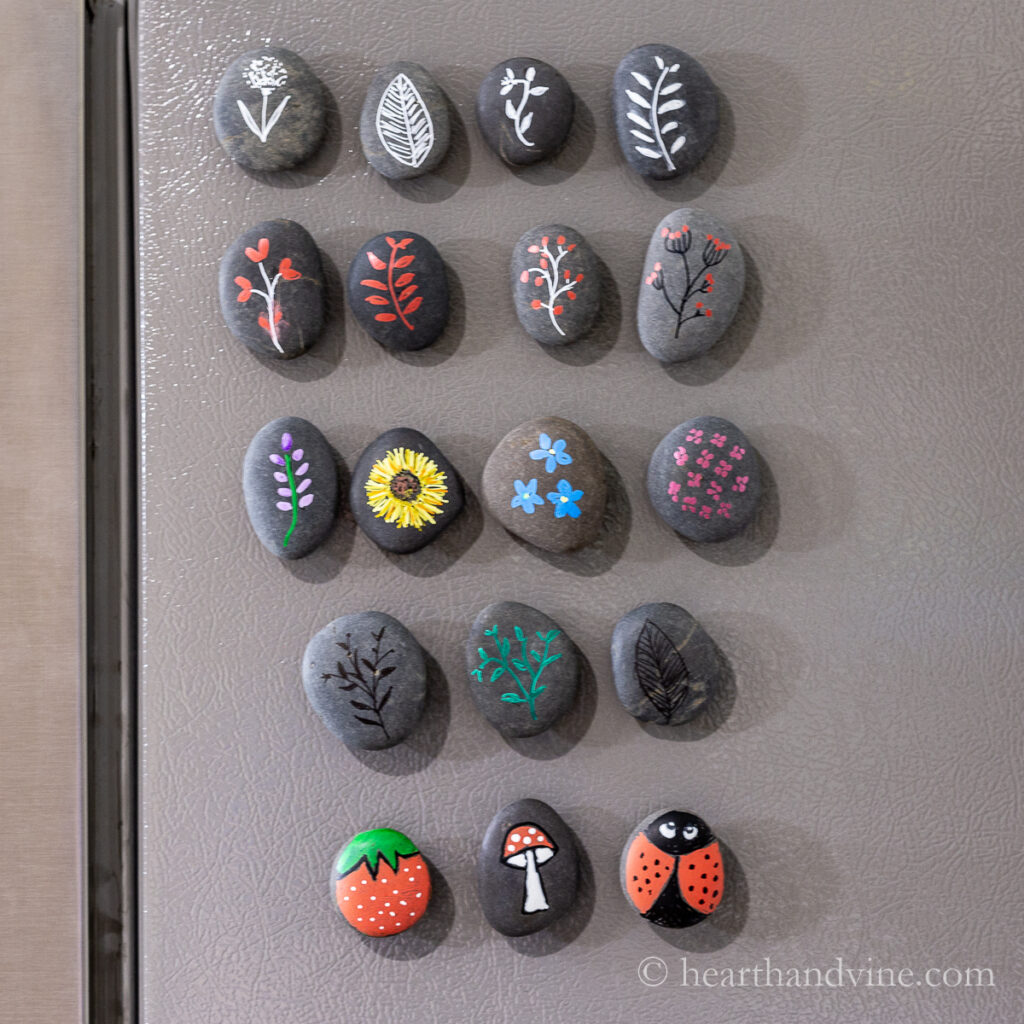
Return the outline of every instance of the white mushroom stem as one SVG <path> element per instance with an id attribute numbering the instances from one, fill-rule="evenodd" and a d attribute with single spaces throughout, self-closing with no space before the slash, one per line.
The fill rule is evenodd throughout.
<path id="1" fill-rule="evenodd" d="M 540 874 L 537 868 L 536 859 L 536 850 L 528 849 L 523 852 L 526 862 L 525 899 L 522 912 L 528 914 L 549 909 Z"/>

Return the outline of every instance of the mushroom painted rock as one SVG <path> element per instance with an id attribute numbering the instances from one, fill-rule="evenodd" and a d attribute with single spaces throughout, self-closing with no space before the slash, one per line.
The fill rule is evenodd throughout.
<path id="1" fill-rule="evenodd" d="M 702 921 L 718 907 L 724 891 L 725 876 L 722 852 L 717 840 L 703 820 L 688 812 L 673 810 L 661 810 L 644 819 L 637 827 L 624 848 L 620 862 L 620 876 L 623 892 L 634 909 L 651 923 L 670 928 L 689 927 Z"/>
<path id="2" fill-rule="evenodd" d="M 488 921 L 497 931 L 510 936 L 527 935 L 547 927 L 565 914 L 575 902 L 578 887 L 579 855 L 574 835 L 559 815 L 546 803 L 533 799 L 522 799 L 509 804 L 496 815 L 485 834 L 478 863 L 478 889 L 481 906 Z"/>
<path id="3" fill-rule="evenodd" d="M 331 876 L 331 890 L 336 905 L 347 922 L 358 931 L 369 936 L 380 937 L 394 935 L 406 930 L 421 920 L 427 908 L 431 893 L 430 872 L 425 860 L 413 842 L 401 832 L 388 828 L 380 828 L 359 833 L 341 849 L 335 858 Z"/>

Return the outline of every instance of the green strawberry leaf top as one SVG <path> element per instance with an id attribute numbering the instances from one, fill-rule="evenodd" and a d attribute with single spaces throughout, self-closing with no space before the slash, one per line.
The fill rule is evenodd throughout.
<path id="1" fill-rule="evenodd" d="M 364 858 L 372 875 L 376 876 L 380 859 L 385 860 L 394 872 L 398 870 L 398 857 L 413 855 L 419 852 L 415 844 L 406 836 L 400 832 L 387 828 L 379 828 L 359 833 L 343 848 L 336 860 L 335 871 L 338 877 L 344 876 L 358 866 Z"/>

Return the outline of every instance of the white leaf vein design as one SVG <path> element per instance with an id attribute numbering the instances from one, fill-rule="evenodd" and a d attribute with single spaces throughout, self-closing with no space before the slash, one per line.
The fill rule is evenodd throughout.
<path id="1" fill-rule="evenodd" d="M 381 96 L 376 115 L 376 128 L 378 136 L 387 152 L 398 162 L 406 166 L 416 168 L 423 164 L 434 144 L 434 126 L 428 110 L 416 86 L 406 74 L 400 72 L 391 81 Z"/>
<path id="2" fill-rule="evenodd" d="M 668 145 L 664 137 L 669 133 L 678 130 L 680 126 L 678 119 L 662 123 L 662 116 L 681 109 L 687 104 L 682 98 L 664 99 L 682 88 L 682 82 L 666 80 L 680 70 L 678 63 L 667 67 L 663 58 L 656 55 L 654 59 L 660 74 L 652 85 L 650 76 L 634 70 L 630 73 L 635 82 L 650 94 L 650 98 L 631 88 L 624 89 L 625 94 L 634 105 L 646 113 L 642 114 L 633 109 L 626 112 L 627 118 L 645 131 L 630 128 L 630 133 L 646 145 L 634 145 L 634 149 L 643 156 L 664 162 L 668 170 L 675 170 L 676 166 L 672 158 L 685 144 L 686 136 L 681 134 Z"/>

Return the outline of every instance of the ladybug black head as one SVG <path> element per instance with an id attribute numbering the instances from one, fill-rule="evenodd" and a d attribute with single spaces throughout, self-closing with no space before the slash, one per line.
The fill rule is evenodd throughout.
<path id="1" fill-rule="evenodd" d="M 645 836 L 656 846 L 670 855 L 677 856 L 699 849 L 711 843 L 714 837 L 706 823 L 701 819 L 687 812 L 679 811 L 670 811 L 659 816 L 644 829 Z"/>

